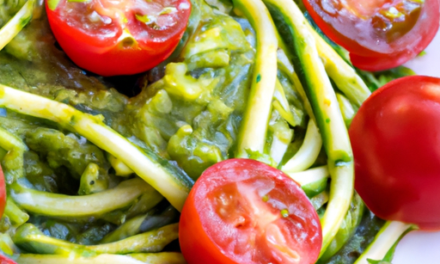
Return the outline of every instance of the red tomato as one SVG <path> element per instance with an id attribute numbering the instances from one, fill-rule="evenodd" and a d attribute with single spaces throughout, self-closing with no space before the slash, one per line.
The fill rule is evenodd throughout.
<path id="1" fill-rule="evenodd" d="M 152 68 L 167 58 L 176 47 L 185 30 L 190 14 L 191 5 L 189 0 L 153 0 L 149 1 L 137 0 L 46 0 L 46 6 L 47 14 L 51 28 L 59 44 L 70 58 L 79 66 L 85 69 L 104 76 L 136 74 Z"/>
<path id="2" fill-rule="evenodd" d="M 17 263 L 12 260 L 1 254 L 0 255 L 0 264 L 15 264 Z"/>
<path id="3" fill-rule="evenodd" d="M 179 236 L 182 253 L 189 264 L 215 264 L 290 263 L 313 264 L 318 258 L 322 243 L 322 234 L 319 218 L 313 207 L 299 185 L 282 172 L 267 165 L 253 160 L 239 159 L 232 159 L 214 165 L 206 170 L 198 180 L 192 190 L 184 206 L 180 221 Z"/>
<path id="4" fill-rule="evenodd" d="M 412 76 L 396 80 L 379 89 L 362 105 L 350 126 L 349 132 L 353 149 L 355 161 L 355 188 L 372 212 L 381 218 L 417 224 L 421 229 L 440 229 L 440 79 L 436 78 L 420 76 Z"/>
<path id="5" fill-rule="evenodd" d="M 376 71 L 384 70 L 396 67 L 413 58 L 426 48 L 438 31 L 440 18 L 439 0 L 363 0 L 302 0 L 314 20 L 329 38 L 349 51 L 353 65 L 363 70 Z"/>
<path id="6" fill-rule="evenodd" d="M 1 166 L 0 167 L 0 218 L 2 217 L 6 204 L 6 189 L 4 175 Z"/>

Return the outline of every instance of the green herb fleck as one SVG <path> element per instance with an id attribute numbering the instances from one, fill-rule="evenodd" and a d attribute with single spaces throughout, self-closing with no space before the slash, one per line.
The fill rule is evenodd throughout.
<path id="1" fill-rule="evenodd" d="M 424 50 L 420 52 L 417 56 L 418 57 L 422 57 L 426 55 L 428 53 Z"/>
<path id="2" fill-rule="evenodd" d="M 258 74 L 256 78 L 256 82 L 259 83 L 261 80 L 261 74 Z"/>

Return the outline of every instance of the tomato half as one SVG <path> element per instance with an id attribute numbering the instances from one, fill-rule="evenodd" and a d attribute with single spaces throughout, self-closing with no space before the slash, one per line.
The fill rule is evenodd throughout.
<path id="1" fill-rule="evenodd" d="M 182 37 L 188 21 L 191 9 L 191 4 L 189 0 L 152 0 L 148 1 L 142 0 L 46 0 L 46 6 L 47 14 L 51 28 L 59 44 L 70 58 L 79 66 L 85 69 L 104 76 L 136 74 L 152 68 L 167 58 L 173 51 Z"/>
<path id="2" fill-rule="evenodd" d="M 384 219 L 417 224 L 421 229 L 440 229 L 440 79 L 436 78 L 420 76 L 410 76 L 393 81 L 378 90 L 362 105 L 350 126 L 349 133 L 353 148 L 355 163 L 355 188 L 372 212 Z"/>
<path id="3" fill-rule="evenodd" d="M 4 212 L 4 211 L 6 204 L 6 195 L 7 197 L 6 190 L 5 181 L 3 172 L 1 166 L 0 167 L 0 218 L 1 218 Z"/>
<path id="4" fill-rule="evenodd" d="M 396 67 L 415 57 L 428 46 L 438 31 L 440 18 L 439 0 L 311 0 L 302 0 L 314 20 L 329 38 L 349 51 L 353 65 L 363 70 L 376 71 L 384 70 Z"/>
<path id="5" fill-rule="evenodd" d="M 198 180 L 192 190 L 184 206 L 180 221 L 179 236 L 182 253 L 189 264 L 266 263 L 290 263 L 313 264 L 318 258 L 322 243 L 322 233 L 319 218 L 310 202 L 298 184 L 280 171 L 257 161 L 242 159 L 233 159 L 218 163 L 207 169 Z"/>

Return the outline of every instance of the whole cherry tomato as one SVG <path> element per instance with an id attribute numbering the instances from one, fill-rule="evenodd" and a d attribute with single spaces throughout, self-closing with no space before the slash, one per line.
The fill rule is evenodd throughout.
<path id="1" fill-rule="evenodd" d="M 410 76 L 393 81 L 378 90 L 364 102 L 351 124 L 349 131 L 353 149 L 355 162 L 355 188 L 372 212 L 384 219 L 417 224 L 420 228 L 429 230 L 440 229 L 440 79 L 422 76 Z"/>
<path id="2" fill-rule="evenodd" d="M 349 51 L 353 65 L 363 70 L 376 71 L 384 70 L 396 67 L 415 57 L 428 46 L 438 31 L 440 18 L 439 0 L 331 0 L 302 0 L 314 20 L 329 38 Z"/>
<path id="3" fill-rule="evenodd" d="M 179 229 L 179 237 L 182 253 L 189 264 L 215 264 L 290 263 L 313 264 L 318 258 L 322 243 L 322 233 L 318 215 L 300 186 L 281 171 L 254 160 L 240 159 L 233 159 L 218 163 L 207 169 L 198 180 L 191 191 L 182 211 Z"/>
<path id="4" fill-rule="evenodd" d="M 59 44 L 70 58 L 79 66 L 85 69 L 104 76 L 136 74 L 152 68 L 164 60 L 173 52 L 181 38 L 187 25 L 191 9 L 191 4 L 189 0 L 104 0 L 46 0 L 46 6 L 47 14 L 51 28 Z"/>

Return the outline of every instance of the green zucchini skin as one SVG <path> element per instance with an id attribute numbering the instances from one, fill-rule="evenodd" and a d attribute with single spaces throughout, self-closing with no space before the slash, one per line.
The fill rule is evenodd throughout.
<path id="1" fill-rule="evenodd" d="M 326 250 L 337 233 L 348 210 L 354 189 L 354 179 L 353 156 L 347 130 L 338 103 L 335 92 L 318 53 L 317 46 L 309 25 L 303 14 L 293 1 L 287 0 L 264 0 L 266 5 L 291 55 L 291 60 L 312 107 L 318 127 L 323 138 L 323 145 L 328 157 L 328 166 L 332 180 L 330 186 L 330 196 L 326 211 L 321 221 L 323 232 L 323 245 L 321 254 Z"/>

